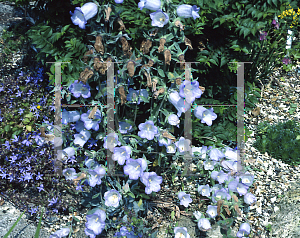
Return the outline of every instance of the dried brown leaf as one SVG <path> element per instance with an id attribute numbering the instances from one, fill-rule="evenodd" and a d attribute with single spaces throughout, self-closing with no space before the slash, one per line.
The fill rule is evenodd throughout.
<path id="1" fill-rule="evenodd" d="M 127 64 L 127 68 L 129 76 L 132 77 L 133 77 L 135 69 L 134 67 L 135 65 L 134 61 L 130 60 Z"/>
<path id="2" fill-rule="evenodd" d="M 86 64 L 89 57 L 88 56 L 93 54 L 94 53 L 93 49 L 92 49 L 88 51 L 84 54 L 83 59 L 83 60 Z"/>
<path id="3" fill-rule="evenodd" d="M 104 47 L 102 43 L 102 36 L 97 36 L 95 42 L 94 46 L 96 50 L 99 54 L 100 51 L 100 54 L 104 54 Z"/>
<path id="4" fill-rule="evenodd" d="M 168 49 L 164 51 L 165 64 L 166 64 L 170 65 L 171 59 L 171 53 L 169 49 Z"/>
<path id="5" fill-rule="evenodd" d="M 94 119 L 94 116 L 98 108 L 97 105 L 92 109 L 92 110 L 89 115 L 88 118 L 90 119 Z"/>
<path id="6" fill-rule="evenodd" d="M 218 200 L 217 203 L 217 214 L 220 215 L 221 209 L 223 202 L 223 200 Z"/>
<path id="7" fill-rule="evenodd" d="M 158 53 L 165 51 L 164 50 L 164 44 L 166 43 L 166 39 L 165 38 L 161 38 L 159 44 L 160 44 L 158 49 Z"/>
<path id="8" fill-rule="evenodd" d="M 82 81 L 85 85 L 87 81 L 87 80 L 92 77 L 92 76 L 94 73 L 93 71 L 88 68 L 84 68 L 86 69 L 84 71 L 80 73 L 79 81 Z"/>
<path id="9" fill-rule="evenodd" d="M 112 10 L 112 8 L 111 7 L 107 7 L 109 8 L 105 9 L 106 18 L 105 19 L 106 22 L 109 21 L 110 14 Z"/>
<path id="10" fill-rule="evenodd" d="M 193 49 L 192 45 L 191 40 L 190 40 L 186 37 L 185 36 L 184 42 L 186 46 L 189 46 L 187 47 L 191 50 L 193 50 Z"/>

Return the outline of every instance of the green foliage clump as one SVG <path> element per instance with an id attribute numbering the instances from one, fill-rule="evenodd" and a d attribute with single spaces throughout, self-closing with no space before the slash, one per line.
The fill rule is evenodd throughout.
<path id="1" fill-rule="evenodd" d="M 300 164 L 300 129 L 299 125 L 294 121 L 288 121 L 284 123 L 280 123 L 272 125 L 265 121 L 265 122 L 259 124 L 257 129 L 256 136 L 256 141 L 253 146 L 258 149 L 260 152 L 264 153 L 266 152 L 271 155 L 276 159 L 280 159 L 284 162 L 291 165 L 295 165 Z"/>

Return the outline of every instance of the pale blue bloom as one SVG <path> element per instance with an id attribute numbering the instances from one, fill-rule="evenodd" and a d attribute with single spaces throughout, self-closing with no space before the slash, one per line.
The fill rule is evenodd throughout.
<path id="1" fill-rule="evenodd" d="M 194 19 L 195 21 L 195 19 L 200 17 L 198 13 L 198 11 L 201 9 L 196 7 L 198 6 L 194 5 L 192 6 L 190 5 L 184 4 L 177 7 L 177 14 L 179 17 L 188 18 L 193 17 Z"/>
<path id="2" fill-rule="evenodd" d="M 161 10 L 157 10 L 156 12 L 150 14 L 150 18 L 152 19 L 152 26 L 162 27 L 168 23 L 169 19 L 169 17 L 167 13 L 165 13 Z"/>
<path id="3" fill-rule="evenodd" d="M 77 178 L 77 174 L 74 168 L 68 168 L 63 170 L 63 174 L 66 178 L 66 180 L 73 180 Z"/>
<path id="4" fill-rule="evenodd" d="M 202 92 L 200 88 L 199 87 L 199 83 L 198 81 L 194 81 L 192 82 L 188 80 L 185 80 L 179 87 L 180 93 L 179 91 L 179 95 L 183 98 L 185 98 L 186 102 L 190 104 L 194 102 L 195 100 L 195 98 L 200 98 L 202 94 Z"/>
<path id="5" fill-rule="evenodd" d="M 87 221 L 85 225 L 86 227 L 85 231 L 86 235 L 87 235 L 94 238 L 102 232 L 105 227 L 105 225 L 106 215 L 104 211 L 100 209 L 97 209 L 93 214 L 89 215 L 86 216 Z"/>
<path id="6" fill-rule="evenodd" d="M 256 203 L 257 199 L 256 198 L 253 194 L 249 192 L 250 193 L 246 193 L 244 196 L 244 202 L 249 205 L 253 205 L 251 204 Z"/>
<path id="7" fill-rule="evenodd" d="M 179 192 L 178 195 L 178 197 L 180 201 L 180 205 L 182 205 L 186 207 L 190 206 L 189 205 L 190 202 L 191 204 L 192 200 L 190 197 L 190 194 L 186 194 L 185 192 Z"/>
<path id="8" fill-rule="evenodd" d="M 183 237 L 181 238 L 190 238 L 190 236 L 187 231 L 187 228 L 185 227 L 176 227 L 174 228 L 175 238 Z"/>
<path id="9" fill-rule="evenodd" d="M 172 91 L 169 95 L 169 101 L 176 107 L 177 111 L 178 111 L 177 116 L 180 117 L 182 113 L 186 112 L 190 107 L 191 106 L 187 103 L 185 103 L 184 99 L 181 97 L 177 91 Z"/>
<path id="10" fill-rule="evenodd" d="M 249 235 L 250 233 L 250 225 L 247 223 L 242 223 L 239 230 L 236 235 L 236 236 L 240 238 L 246 236 L 244 235 Z"/>
<path id="11" fill-rule="evenodd" d="M 85 128 L 88 130 L 92 129 L 96 131 L 100 130 L 99 129 L 99 124 L 101 121 L 102 115 L 99 109 L 98 108 L 94 116 L 94 119 L 92 119 L 88 118 L 89 115 L 91 111 L 89 109 L 87 113 L 83 113 L 81 116 L 81 119 L 84 123 Z"/>
<path id="12" fill-rule="evenodd" d="M 84 98 L 89 98 L 91 95 L 90 90 L 90 86 L 87 84 L 83 84 L 83 82 L 78 80 L 74 80 L 76 81 L 70 85 L 69 89 L 73 96 L 77 98 L 81 96 Z"/>
<path id="13" fill-rule="evenodd" d="M 59 230 L 52 234 L 51 234 L 49 238 L 59 238 L 68 236 L 69 232 L 70 234 L 70 229 L 68 228 L 63 228 Z"/>
<path id="14" fill-rule="evenodd" d="M 114 161 L 118 161 L 119 164 L 122 165 L 124 164 L 126 160 L 130 158 L 131 152 L 131 148 L 128 146 L 124 146 L 120 147 L 115 147 L 114 149 L 114 153 L 112 157 L 112 158 Z"/>
<path id="15" fill-rule="evenodd" d="M 214 218 L 218 215 L 217 210 L 217 206 L 208 205 L 208 208 L 206 212 L 209 216 L 210 218 Z"/>
<path id="16" fill-rule="evenodd" d="M 76 7 L 74 12 L 73 14 L 70 10 L 71 18 L 71 19 L 74 25 L 78 25 L 81 29 L 85 29 L 85 25 L 89 19 L 93 17 L 97 14 L 98 10 L 97 4 L 90 2 L 85 4 L 80 8 L 81 7 Z"/>
<path id="17" fill-rule="evenodd" d="M 202 185 L 198 187 L 198 193 L 202 195 L 203 196 L 209 197 L 210 196 L 211 188 L 210 189 L 209 185 Z"/>
<path id="18" fill-rule="evenodd" d="M 212 228 L 210 223 L 208 219 L 207 218 L 203 218 L 199 220 L 198 223 L 198 228 L 202 231 L 207 231 L 211 229 Z"/>
<path id="19" fill-rule="evenodd" d="M 119 203 L 122 198 L 122 197 L 118 191 L 114 189 L 111 190 L 104 193 L 105 205 L 107 206 L 111 206 L 115 207 L 115 208 L 119 206 Z"/>
<path id="20" fill-rule="evenodd" d="M 153 140 L 155 135 L 158 133 L 158 130 L 156 126 L 154 126 L 154 122 L 150 120 L 143 123 L 141 123 L 138 127 L 140 131 L 138 132 L 138 136 L 140 136 L 142 138 L 147 138 L 149 140 Z"/>
<path id="21" fill-rule="evenodd" d="M 87 130 L 86 129 L 82 130 L 79 134 L 75 134 L 74 137 L 75 137 L 74 144 L 79 144 L 82 148 L 86 142 L 90 139 L 91 135 L 91 133 Z"/>
<path id="22" fill-rule="evenodd" d="M 170 125 L 177 126 L 179 129 L 179 125 L 180 121 L 177 115 L 173 114 L 170 114 L 168 117 L 168 122 Z"/>
<path id="23" fill-rule="evenodd" d="M 145 159 L 140 158 L 136 160 L 129 158 L 126 162 L 126 164 L 123 169 L 124 169 L 124 174 L 129 175 L 129 178 L 133 180 L 137 180 L 143 173 L 143 172 L 147 167 L 147 163 Z"/>
<path id="24" fill-rule="evenodd" d="M 124 0 L 115 0 L 115 3 L 118 4 L 122 4 Z"/>
<path id="25" fill-rule="evenodd" d="M 212 124 L 212 121 L 216 119 L 217 117 L 217 115 L 213 112 L 213 108 L 207 109 L 201 106 L 198 106 L 194 111 L 194 115 L 199 119 L 201 119 L 201 123 L 205 123 L 209 126 L 213 125 Z"/>
<path id="26" fill-rule="evenodd" d="M 144 7 L 150 10 L 156 11 L 160 9 L 161 5 L 161 1 L 159 0 L 142 0 L 138 3 L 138 7 L 139 7 L 141 11 Z"/>
<path id="27" fill-rule="evenodd" d="M 153 192 L 158 192 L 161 188 L 160 184 L 162 183 L 162 177 L 157 175 L 155 172 L 144 172 L 140 178 L 141 182 L 146 186 L 145 191 L 146 194 L 151 194 Z"/>
<path id="28" fill-rule="evenodd" d="M 101 179 L 105 176 L 106 172 L 106 170 L 100 165 L 99 165 L 93 170 L 89 170 L 90 177 L 89 177 L 87 181 L 88 181 L 88 183 L 91 187 L 95 187 L 96 185 L 100 185 L 101 183 Z"/>

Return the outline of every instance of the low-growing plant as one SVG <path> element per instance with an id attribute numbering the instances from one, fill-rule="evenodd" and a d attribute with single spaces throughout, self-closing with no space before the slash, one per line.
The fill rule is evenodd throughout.
<path id="1" fill-rule="evenodd" d="M 289 121 L 271 125 L 270 122 L 266 121 L 263 122 L 258 125 L 255 137 L 256 137 L 256 141 L 255 141 L 254 145 L 260 152 L 264 153 L 266 152 L 275 158 L 281 160 L 286 163 L 292 165 L 296 165 L 300 164 L 300 130 L 299 123 L 290 119 Z"/>

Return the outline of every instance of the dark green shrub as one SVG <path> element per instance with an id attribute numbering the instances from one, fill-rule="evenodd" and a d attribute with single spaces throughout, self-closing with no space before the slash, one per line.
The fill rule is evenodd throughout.
<path id="1" fill-rule="evenodd" d="M 264 153 L 266 152 L 271 155 L 276 159 L 280 159 L 284 162 L 291 165 L 295 165 L 300 164 L 300 129 L 299 125 L 294 121 L 289 121 L 285 123 L 280 123 L 271 125 L 266 121 L 259 124 L 257 128 L 256 135 L 256 141 L 253 146 L 258 149 L 260 152 Z"/>

